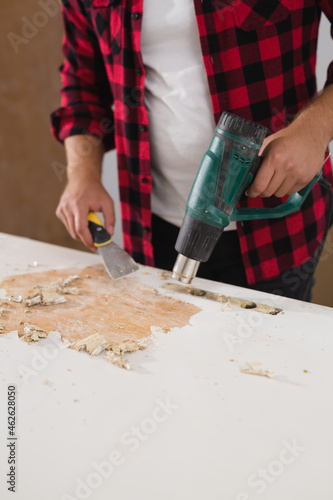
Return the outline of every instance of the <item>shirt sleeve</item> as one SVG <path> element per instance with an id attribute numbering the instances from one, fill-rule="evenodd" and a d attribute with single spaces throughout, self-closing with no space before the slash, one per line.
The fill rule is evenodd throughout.
<path id="1" fill-rule="evenodd" d="M 333 39 L 333 0 L 317 0 L 320 8 L 322 12 L 323 12 L 330 22 L 331 24 L 331 36 Z M 327 72 L 327 79 L 325 83 L 325 87 L 328 85 L 333 83 L 333 61 L 332 61 L 329 66 Z"/>
<path id="2" fill-rule="evenodd" d="M 107 150 L 114 148 L 114 124 L 112 107 L 113 99 L 97 37 L 91 25 L 87 14 L 80 0 L 63 0 L 62 12 L 65 31 L 63 45 L 64 64 L 59 68 L 62 80 L 61 99 L 61 107 L 51 114 L 52 134 L 62 143 L 67 136 L 82 134 L 92 134 L 102 139 Z"/>

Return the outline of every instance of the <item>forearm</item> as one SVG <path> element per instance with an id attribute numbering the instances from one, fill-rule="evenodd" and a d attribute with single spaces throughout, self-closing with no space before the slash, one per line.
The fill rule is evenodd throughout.
<path id="1" fill-rule="evenodd" d="M 85 178 L 94 181 L 101 181 L 102 164 L 103 156 L 105 151 L 103 143 L 100 139 L 94 136 L 88 134 L 86 135 L 75 135 L 66 138 L 64 142 L 67 160 L 67 173 L 68 181 Z"/>
<path id="2" fill-rule="evenodd" d="M 88 135 L 77 135 L 68 137 L 64 140 L 67 158 L 67 173 L 68 181 L 57 208 L 56 213 L 58 217 L 64 224 L 74 239 L 81 240 L 89 248 L 94 250 L 92 238 L 88 228 L 88 214 L 90 210 L 97 212 L 103 212 L 104 218 L 104 225 L 109 233 L 113 235 L 113 229 L 115 222 L 114 205 L 112 199 L 103 186 L 101 181 L 102 163 L 104 148 L 102 141 L 98 137 L 86 134 Z"/>
<path id="3" fill-rule="evenodd" d="M 290 126 L 295 128 L 300 126 L 317 138 L 318 141 L 326 146 L 333 138 L 333 84 L 327 86 L 324 90 L 299 112 L 294 121 Z"/>

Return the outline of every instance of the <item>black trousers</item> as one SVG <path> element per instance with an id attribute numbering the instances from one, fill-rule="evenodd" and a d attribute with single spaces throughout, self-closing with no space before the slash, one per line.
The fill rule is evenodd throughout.
<path id="1" fill-rule="evenodd" d="M 285 272 L 273 279 L 259 282 L 253 285 L 248 285 L 245 271 L 242 259 L 237 231 L 225 231 L 222 234 L 208 262 L 200 264 L 197 276 L 203 278 L 225 283 L 253 289 L 286 297 L 311 302 L 312 290 L 314 283 L 314 273 L 316 265 L 315 258 L 309 260 L 301 266 L 293 268 Z M 177 253 L 174 247 L 180 229 L 157 216 L 153 214 L 152 219 L 152 242 L 154 250 L 155 262 L 156 267 L 168 270 L 172 270 L 174 264 L 177 256 Z"/>

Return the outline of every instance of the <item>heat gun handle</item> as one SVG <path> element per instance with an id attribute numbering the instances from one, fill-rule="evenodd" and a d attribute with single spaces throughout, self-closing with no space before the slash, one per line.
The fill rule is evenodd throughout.
<path id="1" fill-rule="evenodd" d="M 257 219 L 277 218 L 286 216 L 296 211 L 300 208 L 310 192 L 315 183 L 319 180 L 322 174 L 322 169 L 312 180 L 310 183 L 297 193 L 290 195 L 288 199 L 283 203 L 271 208 L 262 207 L 264 208 L 245 208 L 235 207 L 230 219 L 232 221 L 243 221 Z"/>

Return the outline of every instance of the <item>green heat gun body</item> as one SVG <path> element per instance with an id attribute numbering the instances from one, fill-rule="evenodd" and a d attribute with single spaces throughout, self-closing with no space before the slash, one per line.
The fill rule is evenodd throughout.
<path id="1" fill-rule="evenodd" d="M 186 211 L 175 246 L 178 256 L 173 269 L 173 278 L 186 283 L 190 283 L 197 272 L 200 262 L 208 261 L 218 240 L 224 229 L 232 221 L 239 221 L 282 217 L 298 210 L 314 185 L 321 175 L 321 172 L 305 187 L 301 191 L 290 196 L 287 201 L 273 208 L 240 208 L 236 206 L 244 192 L 253 181 L 263 159 L 258 155 L 267 131 L 267 127 L 248 121 L 229 112 L 223 112 L 216 128 L 215 133 L 208 150 L 203 157 L 187 202 Z"/>

